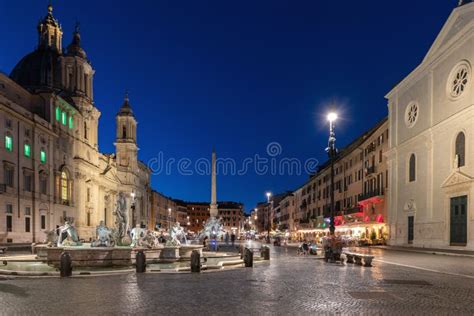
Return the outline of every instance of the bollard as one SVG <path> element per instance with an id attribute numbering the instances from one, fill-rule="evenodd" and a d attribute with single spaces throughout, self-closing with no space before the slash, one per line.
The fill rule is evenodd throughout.
<path id="1" fill-rule="evenodd" d="M 136 254 L 136 273 L 142 273 L 146 272 L 146 256 L 143 250 L 139 250 Z"/>
<path id="2" fill-rule="evenodd" d="M 262 246 L 261 251 L 261 258 L 262 256 L 264 260 L 270 260 L 270 248 L 267 246 Z"/>
<path id="3" fill-rule="evenodd" d="M 60 260 L 60 276 L 63 277 L 71 277 L 72 273 L 72 261 L 70 256 L 68 252 L 65 251 L 61 253 Z"/>
<path id="4" fill-rule="evenodd" d="M 196 273 L 197 273 L 201 272 L 200 253 L 198 250 L 193 250 L 191 254 L 191 272 Z"/>
<path id="5" fill-rule="evenodd" d="M 250 249 L 246 248 L 245 247 L 244 254 L 244 261 L 245 267 L 253 267 L 253 253 Z"/>

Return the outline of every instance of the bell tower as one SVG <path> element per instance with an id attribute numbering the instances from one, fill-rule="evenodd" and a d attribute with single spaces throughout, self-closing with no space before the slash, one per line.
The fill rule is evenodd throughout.
<path id="1" fill-rule="evenodd" d="M 126 168 L 132 171 L 132 172 L 137 170 L 137 154 L 138 150 L 137 143 L 136 130 L 137 122 L 135 118 L 129 102 L 128 93 L 126 93 L 123 104 L 116 116 L 116 143 L 115 141 L 117 160 L 117 166 L 120 168 Z"/>
<path id="2" fill-rule="evenodd" d="M 62 29 L 59 23 L 53 16 L 53 7 L 51 3 L 48 6 L 48 13 L 38 24 L 37 28 L 39 37 L 38 38 L 38 45 L 39 49 L 50 49 L 54 50 L 60 54 L 62 50 Z"/>

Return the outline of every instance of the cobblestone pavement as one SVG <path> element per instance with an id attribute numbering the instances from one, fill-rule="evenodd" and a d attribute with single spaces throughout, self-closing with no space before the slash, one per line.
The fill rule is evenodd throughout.
<path id="1" fill-rule="evenodd" d="M 0 314 L 96 315 L 140 314 L 219 315 L 298 315 L 317 314 L 436 315 L 452 314 L 461 315 L 474 315 L 474 279 L 421 270 L 382 262 L 374 262 L 374 267 L 368 268 L 352 265 L 328 264 L 313 257 L 297 257 L 295 248 L 272 248 L 272 261 L 256 265 L 253 269 L 247 268 L 197 274 L 165 274 L 125 275 L 63 279 L 53 278 L 0 280 Z M 466 265 L 465 272 L 474 267 L 474 259 L 465 258 L 433 256 L 424 258 L 412 253 L 408 254 L 390 252 L 377 251 L 384 261 L 397 260 L 407 265 L 413 259 L 417 265 L 436 263 L 441 257 L 442 265 L 449 264 L 450 269 L 460 269 Z"/>

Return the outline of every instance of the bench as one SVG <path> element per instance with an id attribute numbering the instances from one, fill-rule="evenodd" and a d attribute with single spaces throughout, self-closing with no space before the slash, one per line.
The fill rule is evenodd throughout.
<path id="1" fill-rule="evenodd" d="M 366 267 L 371 267 L 372 265 L 372 261 L 374 258 L 374 256 L 370 255 L 363 254 L 346 251 L 342 253 L 346 256 L 347 262 L 348 263 L 354 263 L 358 265 L 363 265 Z"/>
<path id="2" fill-rule="evenodd" d="M 3 246 L 0 246 L 0 254 L 5 254 L 6 253 L 8 248 Z"/>

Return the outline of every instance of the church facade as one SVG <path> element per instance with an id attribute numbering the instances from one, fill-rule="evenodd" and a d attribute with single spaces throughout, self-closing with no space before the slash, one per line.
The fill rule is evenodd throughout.
<path id="1" fill-rule="evenodd" d="M 103 220 L 108 227 L 114 226 L 114 211 L 118 194 L 122 191 L 126 196 L 130 225 L 147 225 L 149 217 L 150 171 L 147 166 L 138 160 L 137 123 L 127 95 L 116 116 L 116 154 L 101 154 L 98 145 L 98 132 L 100 113 L 94 101 L 93 81 L 95 72 L 81 44 L 81 36 L 77 26 L 71 42 L 64 50 L 62 44 L 63 30 L 53 15 L 53 8 L 49 4 L 47 14 L 37 25 L 38 44 L 35 50 L 20 60 L 9 76 L 0 73 L 0 239 L 0 243 L 41 242 L 45 237 L 44 231 L 53 229 L 68 220 L 77 227 L 80 238 L 87 240 L 94 236 L 96 226 Z"/>
<path id="2" fill-rule="evenodd" d="M 388 210 L 390 231 L 390 244 L 395 245 L 470 250 L 474 250 L 474 97 L 472 71 L 474 60 L 474 4 L 470 1 L 460 1 L 458 6 L 452 13 L 429 51 L 420 65 L 387 94 L 389 114 L 390 148 L 387 154 L 389 174 Z"/>

